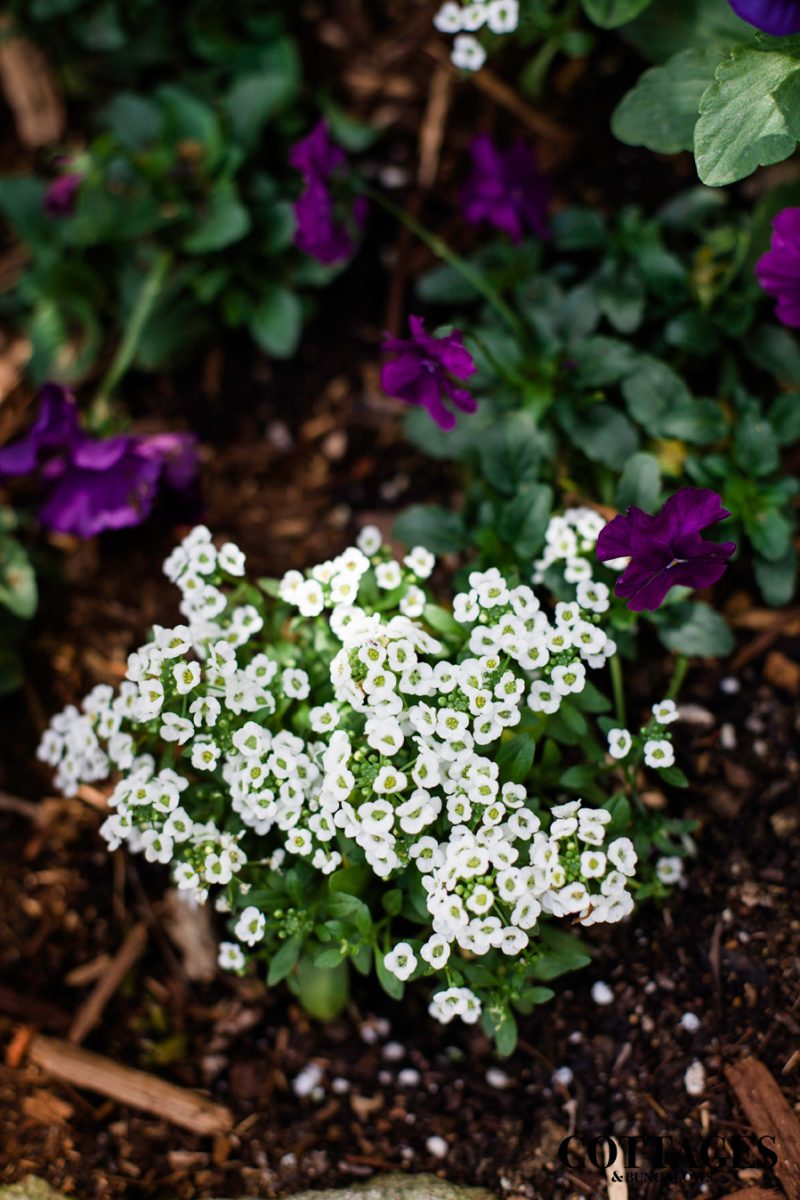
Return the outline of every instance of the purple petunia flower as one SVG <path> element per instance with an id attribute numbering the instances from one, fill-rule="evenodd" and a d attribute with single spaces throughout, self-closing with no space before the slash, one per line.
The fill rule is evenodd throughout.
<path id="1" fill-rule="evenodd" d="M 0 451 L 0 478 L 28 474 L 38 467 L 50 493 L 39 515 L 44 526 L 87 539 L 107 529 L 118 529 L 139 524 L 150 515 L 161 485 L 184 491 L 195 479 L 198 463 L 195 435 L 170 433 L 151 436 L 124 435 L 102 439 L 91 438 L 80 428 L 75 401 L 68 389 L 56 384 L 46 384 L 42 390 L 40 414 L 26 436 Z"/>
<path id="2" fill-rule="evenodd" d="M 549 235 L 547 212 L 551 198 L 550 184 L 540 175 L 534 150 L 522 140 L 518 140 L 506 151 L 497 148 L 488 135 L 480 135 L 471 143 L 473 170 L 462 195 L 462 210 L 466 220 L 475 225 L 485 220 L 518 243 L 528 228 L 543 239 Z"/>
<path id="3" fill-rule="evenodd" d="M 800 32 L 800 0 L 729 0 L 730 6 L 739 17 L 763 32 L 776 37 L 787 36 Z"/>
<path id="4" fill-rule="evenodd" d="M 760 285 L 764 291 L 776 298 L 776 315 L 783 324 L 800 328 L 800 207 L 785 208 L 774 217 L 772 227 L 771 248 L 757 260 L 755 271 Z"/>
<path id="5" fill-rule="evenodd" d="M 330 140 L 325 120 L 319 122 L 309 134 L 292 148 L 289 161 L 304 177 L 305 189 L 294 205 L 297 228 L 294 241 L 298 248 L 325 264 L 333 264 L 351 256 L 355 250 L 352 231 L 363 227 L 366 217 L 367 206 L 364 197 L 358 197 L 350 203 L 349 211 L 341 211 L 342 206 L 338 204 L 331 186 L 333 178 L 347 163 L 344 152 Z"/>
<path id="6" fill-rule="evenodd" d="M 48 217 L 55 218 L 70 216 L 74 212 L 78 191 L 83 181 L 83 175 L 76 173 L 67 173 L 61 175 L 51 182 L 45 193 L 43 205 L 45 213 Z"/>
<path id="7" fill-rule="evenodd" d="M 631 560 L 616 582 L 615 594 L 628 599 L 628 608 L 634 611 L 655 610 L 660 606 L 671 587 L 678 585 L 698 589 L 708 587 L 721 577 L 736 546 L 733 542 L 716 543 L 704 540 L 700 535 L 703 530 L 731 515 L 722 507 L 720 495 L 709 489 L 683 488 L 669 499 L 658 514 L 650 515 L 634 505 L 623 515 L 618 515 L 601 530 L 597 543 L 597 557 L 601 562 L 627 557 Z"/>
<path id="8" fill-rule="evenodd" d="M 468 390 L 456 386 L 452 379 L 465 380 L 477 370 L 471 355 L 462 343 L 461 334 L 457 329 L 445 337 L 435 337 L 425 332 L 423 318 L 413 315 L 408 318 L 412 337 L 406 340 L 387 337 L 383 346 L 384 351 L 397 356 L 393 361 L 384 364 L 381 373 L 381 386 L 386 393 L 407 403 L 424 407 L 442 430 L 452 430 L 456 421 L 455 415 L 445 405 L 444 398 L 450 399 L 462 412 L 475 412 L 478 403 Z"/>

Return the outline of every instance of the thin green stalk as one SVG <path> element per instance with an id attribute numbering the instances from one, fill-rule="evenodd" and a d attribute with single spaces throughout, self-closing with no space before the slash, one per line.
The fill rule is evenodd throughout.
<path id="1" fill-rule="evenodd" d="M 92 415 L 95 421 L 103 421 L 109 414 L 109 402 L 117 386 L 129 368 L 135 356 L 143 330 L 152 312 L 157 299 L 162 289 L 172 262 L 172 252 L 163 249 L 155 258 L 144 280 L 138 297 L 131 312 L 120 344 L 98 388 L 92 408 Z"/>
<path id="2" fill-rule="evenodd" d="M 623 679 L 621 665 L 619 656 L 615 654 L 609 661 L 615 713 L 620 728 L 626 728 L 626 710 Z"/>
<path id="3" fill-rule="evenodd" d="M 684 655 L 679 655 L 676 660 L 671 680 L 666 695 L 667 699 L 675 699 L 680 691 L 682 684 L 690 664 L 689 658 Z"/>
<path id="4" fill-rule="evenodd" d="M 384 209 L 424 243 L 435 255 L 458 271 L 486 300 L 509 328 L 516 339 L 525 340 L 525 331 L 519 319 L 492 284 L 465 259 L 450 247 L 443 239 L 432 233 L 412 215 L 390 200 L 378 190 L 362 183 L 361 191 Z"/>

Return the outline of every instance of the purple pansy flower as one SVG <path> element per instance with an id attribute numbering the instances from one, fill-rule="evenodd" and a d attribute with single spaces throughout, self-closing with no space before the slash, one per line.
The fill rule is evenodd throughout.
<path id="1" fill-rule="evenodd" d="M 736 546 L 733 542 L 716 543 L 704 540 L 700 535 L 703 530 L 731 515 L 722 507 L 720 495 L 709 489 L 682 488 L 668 500 L 658 514 L 651 515 L 632 505 L 625 515 L 618 515 L 601 530 L 597 543 L 597 557 L 601 562 L 627 557 L 631 560 L 617 581 L 615 594 L 628 600 L 628 608 L 634 611 L 655 610 L 660 606 L 671 587 L 677 585 L 698 589 L 708 587 L 721 577 Z"/>
<path id="2" fill-rule="evenodd" d="M 332 189 L 332 179 L 346 164 L 346 154 L 330 140 L 325 120 L 319 122 L 309 134 L 291 149 L 290 164 L 304 176 L 305 188 L 293 207 L 297 224 L 294 242 L 301 250 L 325 264 L 333 264 L 351 256 L 356 248 L 351 232 L 362 227 L 366 218 L 366 200 L 359 196 L 349 204 L 349 211 L 341 211 L 342 207 L 337 202 Z"/>
<path id="3" fill-rule="evenodd" d="M 763 32 L 776 37 L 787 36 L 800 32 L 800 0 L 729 0 L 730 6 L 739 17 Z"/>
<path id="4" fill-rule="evenodd" d="M 481 135 L 473 140 L 471 147 L 473 170 L 462 195 L 462 210 L 466 219 L 474 225 L 485 220 L 518 243 L 527 229 L 544 238 L 549 234 L 547 212 L 551 197 L 551 185 L 540 175 L 534 150 L 522 140 L 515 141 L 511 148 L 505 151 L 496 147 L 488 135 Z"/>
<path id="5" fill-rule="evenodd" d="M 87 539 L 107 529 L 118 529 L 142 523 L 152 510 L 160 487 L 165 484 L 177 490 L 185 490 L 196 476 L 198 461 L 195 435 L 170 433 L 151 436 L 124 435 L 102 439 L 90 438 L 80 427 L 75 400 L 67 388 L 49 383 L 42 389 L 40 414 L 27 435 L 11 445 L 0 449 L 0 478 L 28 474 L 37 467 L 50 492 L 39 516 L 44 526 Z"/>
<path id="6" fill-rule="evenodd" d="M 446 336 L 436 337 L 425 332 L 423 318 L 411 315 L 409 319 L 411 339 L 385 338 L 383 350 L 398 357 L 384 365 L 381 372 L 381 386 L 386 393 L 407 403 L 424 407 L 443 431 L 452 429 L 456 421 L 455 414 L 445 406 L 444 397 L 450 400 L 463 412 L 475 412 L 478 403 L 468 390 L 456 386 L 453 379 L 464 380 L 473 374 L 476 369 L 472 356 L 462 343 L 461 333 L 457 330 Z"/>
<path id="7" fill-rule="evenodd" d="M 45 192 L 44 201 L 44 210 L 47 216 L 53 218 L 59 218 L 69 216 L 74 212 L 78 191 L 83 181 L 83 175 L 76 173 L 65 173 L 52 181 Z"/>
<path id="8" fill-rule="evenodd" d="M 776 315 L 783 324 L 794 327 L 800 327 L 800 207 L 785 208 L 774 217 L 772 227 L 771 248 L 757 260 L 755 270 L 759 283 L 764 291 L 777 299 Z"/>

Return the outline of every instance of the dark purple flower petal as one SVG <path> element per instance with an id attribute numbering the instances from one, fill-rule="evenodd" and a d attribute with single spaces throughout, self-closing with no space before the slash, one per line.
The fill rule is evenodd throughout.
<path id="1" fill-rule="evenodd" d="M 69 216 L 74 212 L 77 198 L 77 193 L 83 181 L 83 175 L 76 173 L 68 173 L 60 176 L 51 182 L 45 193 L 43 205 L 47 217 L 58 218 Z"/>
<path id="2" fill-rule="evenodd" d="M 534 151 L 523 141 L 517 140 L 509 150 L 503 151 L 495 146 L 488 135 L 481 135 L 472 142 L 473 171 L 462 194 L 462 211 L 469 223 L 478 224 L 485 221 L 519 242 L 528 228 L 542 238 L 548 236 L 547 212 L 551 197 L 551 186 L 539 173 Z"/>
<path id="3" fill-rule="evenodd" d="M 738 16 L 761 31 L 776 37 L 787 36 L 800 32 L 800 0 L 729 0 L 730 6 Z"/>
<path id="4" fill-rule="evenodd" d="M 90 538 L 106 530 L 118 529 L 139 524 L 149 516 L 156 498 L 162 466 L 159 462 L 147 460 L 130 451 L 116 462 L 111 470 L 103 471 L 74 468 L 65 473 L 50 495 L 40 514 L 42 523 L 53 529 L 83 538 Z"/>
<path id="5" fill-rule="evenodd" d="M 597 543 L 597 557 L 601 562 L 628 556 L 630 561 L 616 583 L 615 594 L 628 600 L 628 607 L 634 611 L 653 610 L 660 606 L 671 587 L 678 585 L 698 589 L 710 586 L 722 576 L 736 547 L 734 542 L 716 543 L 701 538 L 701 531 L 731 515 L 722 505 L 720 496 L 709 489 L 683 488 L 668 500 L 658 514 L 650 515 L 635 507 L 616 517 L 601 530 Z"/>
<path id="6" fill-rule="evenodd" d="M 425 407 L 431 416 L 442 429 L 452 429 L 455 424 L 455 415 L 446 407 L 445 398 L 453 402 L 463 412 L 475 412 L 478 403 L 469 391 L 456 386 L 455 380 L 462 381 L 472 375 L 476 369 L 472 357 L 463 345 L 460 332 L 456 330 L 444 337 L 436 337 L 425 332 L 423 319 L 413 315 L 409 317 L 411 339 L 385 338 L 383 350 L 398 357 L 384 364 L 381 373 L 381 385 L 386 394 L 408 403 Z"/>
<path id="7" fill-rule="evenodd" d="M 55 453 L 67 450 L 81 438 L 77 417 L 77 410 L 72 393 L 62 385 L 47 383 L 41 390 L 41 404 L 39 414 L 35 423 L 24 437 L 0 450 L 0 477 L 26 474 L 35 469 L 47 452 Z"/>
<path id="8" fill-rule="evenodd" d="M 781 322 L 791 327 L 800 327 L 800 208 L 787 208 L 778 213 L 773 221 L 771 243 L 771 248 L 757 260 L 755 271 L 758 281 L 763 290 L 776 299 L 776 315 Z"/>
<path id="9" fill-rule="evenodd" d="M 139 440 L 136 451 L 139 456 L 152 460 L 159 461 L 163 464 L 163 477 L 168 486 L 178 491 L 186 490 L 194 481 L 197 475 L 199 466 L 198 441 L 194 434 L 188 434 L 167 432 L 146 437 Z"/>
<path id="10" fill-rule="evenodd" d="M 295 243 L 301 250 L 328 266 L 352 256 L 356 247 L 351 232 L 362 227 L 366 220 L 367 202 L 362 196 L 338 204 L 332 187 L 332 177 L 347 161 L 344 152 L 330 140 L 326 123 L 321 120 L 309 134 L 291 149 L 290 162 L 304 177 L 305 189 L 294 205 L 296 224 Z"/>

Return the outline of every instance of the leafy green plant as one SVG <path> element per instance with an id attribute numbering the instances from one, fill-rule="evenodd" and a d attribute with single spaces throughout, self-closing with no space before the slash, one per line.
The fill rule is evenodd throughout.
<path id="1" fill-rule="evenodd" d="M 512 327 L 490 303 L 471 318 L 463 308 L 478 296 L 467 279 L 449 264 L 435 269 L 419 283 L 420 298 L 446 308 L 449 322 L 460 325 L 479 369 L 472 381 L 479 408 L 448 433 L 436 429 L 422 410 L 413 410 L 406 421 L 410 437 L 429 454 L 462 464 L 464 499 L 459 513 L 418 506 L 399 521 L 401 535 L 440 551 L 477 552 L 479 562 L 524 565 L 540 552 L 556 495 L 579 495 L 619 509 L 634 504 L 653 511 L 670 491 L 687 484 L 713 487 L 734 515 L 730 536 L 751 547 L 756 577 L 769 604 L 785 604 L 793 595 L 798 564 L 794 546 L 796 481 L 781 472 L 781 451 L 800 439 L 800 352 L 792 335 L 770 320 L 751 273 L 753 226 L 725 208 L 720 194 L 699 190 L 678 197 L 651 219 L 631 207 L 610 224 L 596 211 L 571 209 L 555 217 L 552 246 L 495 244 L 482 248 L 471 262 L 501 295 L 516 317 Z M 706 653 L 720 653 L 720 638 L 710 637 Z"/>
<path id="2" fill-rule="evenodd" d="M 270 986 L 285 980 L 312 1014 L 329 1019 L 346 1003 L 349 971 L 375 975 L 390 997 L 401 1000 L 406 983 L 419 978 L 435 988 L 429 1011 L 439 1020 L 481 1021 L 503 1054 L 516 1044 L 516 1017 L 552 997 L 551 980 L 590 961 L 588 949 L 563 924 L 586 928 L 624 919 L 638 899 L 663 896 L 681 874 L 690 824 L 645 807 L 638 792 L 646 769 L 675 787 L 687 782 L 675 764 L 669 727 L 677 714 L 672 697 L 653 706 L 652 715 L 635 735 L 624 728 L 624 692 L 615 646 L 605 630 L 617 605 L 602 582 L 591 580 L 594 543 L 604 520 L 584 507 L 563 516 L 585 569 L 571 600 L 554 606 L 546 584 L 539 593 L 498 571 L 473 572 L 450 606 L 439 606 L 423 584 L 434 568 L 433 556 L 419 547 L 397 562 L 371 526 L 338 558 L 275 580 L 247 581 L 243 554 L 231 543 L 216 549 L 206 528 L 192 530 L 164 567 L 183 593 L 184 625 L 156 628 L 153 639 L 131 656 L 119 695 L 103 685 L 53 719 L 38 755 L 56 769 L 56 784 L 71 795 L 81 782 L 112 778 L 111 813 L 101 830 L 107 841 L 170 867 L 178 887 L 195 903 L 214 898 L 232 933 L 220 950 L 220 965 L 242 972 L 250 960 L 264 963 Z M 589 677 L 610 663 L 618 713 Z M 564 571 L 553 561 L 549 573 L 565 587 Z"/>
<path id="3" fill-rule="evenodd" d="M 18 519 L 13 510 L 7 507 L 0 507 L 0 695 L 16 690 L 21 685 L 23 678 L 20 644 L 26 622 L 34 616 L 38 602 L 38 592 L 35 571 L 29 556 L 18 536 Z"/>

